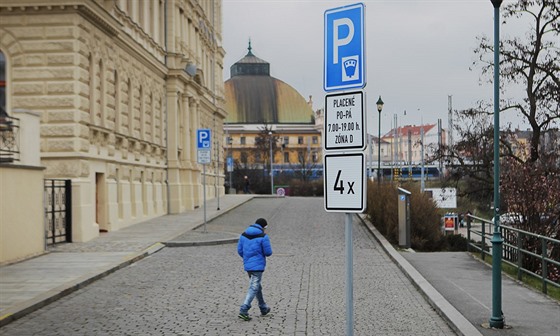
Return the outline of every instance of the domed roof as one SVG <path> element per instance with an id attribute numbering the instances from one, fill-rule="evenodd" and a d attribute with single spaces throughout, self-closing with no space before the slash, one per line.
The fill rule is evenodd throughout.
<path id="1" fill-rule="evenodd" d="M 225 122 L 232 124 L 238 123 L 247 124 L 263 123 L 274 124 L 313 123 L 312 119 L 313 113 L 312 108 L 296 90 L 284 82 L 269 75 L 270 64 L 252 54 L 249 41 L 248 54 L 230 67 L 231 78 L 225 82 L 225 109 L 228 115 Z"/>

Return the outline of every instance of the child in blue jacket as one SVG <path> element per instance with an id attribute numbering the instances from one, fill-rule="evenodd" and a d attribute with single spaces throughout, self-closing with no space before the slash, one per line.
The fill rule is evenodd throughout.
<path id="1" fill-rule="evenodd" d="M 269 237 L 264 231 L 267 226 L 267 221 L 262 218 L 258 218 L 253 225 L 249 226 L 246 230 L 240 237 L 237 248 L 238 254 L 243 258 L 244 270 L 248 273 L 250 280 L 249 288 L 245 299 L 240 308 L 239 317 L 248 322 L 251 318 L 248 313 L 252 302 L 256 296 L 258 302 L 260 311 L 263 316 L 268 314 L 270 310 L 263 298 L 261 282 L 263 273 L 266 267 L 266 257 L 272 256 L 272 249 Z"/>

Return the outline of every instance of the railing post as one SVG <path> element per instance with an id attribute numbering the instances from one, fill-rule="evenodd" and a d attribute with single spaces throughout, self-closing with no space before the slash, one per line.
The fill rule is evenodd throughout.
<path id="1" fill-rule="evenodd" d="M 52 243 L 55 244 L 56 242 L 56 224 L 55 220 L 56 218 L 55 214 L 56 208 L 55 187 L 56 187 L 54 178 L 53 180 L 49 181 L 51 182 L 50 194 L 51 198 L 51 214 L 52 218 L 51 222 L 52 238 Z"/>
<path id="2" fill-rule="evenodd" d="M 546 261 L 547 255 L 547 246 L 546 241 L 543 236 L 539 236 L 540 241 L 541 240 L 542 260 L 542 271 L 543 287 L 543 291 L 546 295 L 547 293 L 547 284 L 546 280 L 548 276 L 547 265 L 547 259 Z"/>
<path id="3" fill-rule="evenodd" d="M 471 250 L 471 231 L 471 219 L 469 215 L 467 215 L 467 251 L 470 252 Z"/>
<path id="4" fill-rule="evenodd" d="M 517 275 L 517 279 L 521 281 L 522 279 L 522 272 L 523 262 L 522 257 L 523 259 L 522 248 L 522 243 L 523 239 L 522 238 L 522 232 L 518 231 L 517 240 L 517 268 L 518 266 Z"/>
<path id="5" fill-rule="evenodd" d="M 71 180 L 65 180 L 65 194 L 64 192 L 65 198 L 65 222 L 66 242 L 72 242 L 72 189 Z"/>
<path id="6" fill-rule="evenodd" d="M 481 258 L 484 262 L 485 260 L 485 254 L 484 252 L 486 243 L 485 242 L 485 223 L 486 222 L 482 221 L 482 226 L 481 243 Z"/>

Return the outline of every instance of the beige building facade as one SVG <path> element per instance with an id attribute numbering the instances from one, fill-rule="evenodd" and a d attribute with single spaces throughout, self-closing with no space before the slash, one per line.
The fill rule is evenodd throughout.
<path id="1" fill-rule="evenodd" d="M 197 163 L 196 133 L 199 128 L 211 128 L 216 148 L 223 138 L 224 94 L 222 74 L 224 51 L 221 45 L 221 0 L 42 0 L 0 0 L 0 50 L 5 60 L 5 111 L 10 117 L 17 108 L 31 111 L 40 115 L 40 166 L 44 167 L 44 178 L 72 179 L 72 242 L 86 241 L 96 237 L 103 231 L 113 231 L 168 213 L 179 213 L 203 205 L 202 166 Z M 213 162 L 206 167 L 206 183 L 219 188 L 206 188 L 208 200 L 223 192 L 223 159 L 217 149 Z"/>

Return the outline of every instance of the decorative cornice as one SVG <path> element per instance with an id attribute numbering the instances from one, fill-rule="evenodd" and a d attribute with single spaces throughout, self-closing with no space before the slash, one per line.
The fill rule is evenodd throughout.
<path id="1" fill-rule="evenodd" d="M 12 4 L 0 3 L 0 14 L 4 15 L 39 14 L 58 14 L 77 13 L 93 23 L 107 34 L 111 36 L 118 35 L 121 24 L 94 1 L 74 0 L 68 0 L 64 1 L 58 1 L 59 4 L 39 4 L 19 4 L 14 0 Z"/>

